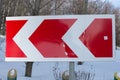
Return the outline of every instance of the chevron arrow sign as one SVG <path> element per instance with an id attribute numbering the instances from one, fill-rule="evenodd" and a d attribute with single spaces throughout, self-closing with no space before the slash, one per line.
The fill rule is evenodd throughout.
<path id="1" fill-rule="evenodd" d="M 115 22 L 114 15 L 66 15 L 62 16 L 31 16 L 11 17 L 7 17 L 6 20 L 6 55 L 5 60 L 8 61 L 96 61 L 109 60 L 113 60 L 115 55 L 114 56 L 115 46 Z"/>

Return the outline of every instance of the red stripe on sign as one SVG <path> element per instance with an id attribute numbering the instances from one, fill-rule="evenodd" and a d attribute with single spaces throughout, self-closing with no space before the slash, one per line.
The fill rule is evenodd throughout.
<path id="1" fill-rule="evenodd" d="M 6 21 L 6 27 L 7 25 L 6 32 L 6 57 L 18 57 L 22 58 L 26 57 L 26 56 L 16 44 L 13 40 L 13 38 L 22 27 L 27 21 L 28 20 L 9 20 L 11 21 Z"/>
<path id="2" fill-rule="evenodd" d="M 114 56 L 111 54 L 113 54 L 112 47 L 112 19 L 110 18 L 106 19 L 104 18 L 98 19 L 96 18 L 88 27 L 83 33 L 80 37 L 80 39 L 83 43 L 91 52 L 95 57 L 110 57 Z"/>
<path id="3" fill-rule="evenodd" d="M 43 21 L 37 29 L 30 37 L 29 40 L 30 38 L 30 40 L 44 57 L 49 58 L 56 58 L 71 57 L 75 58 L 77 57 L 70 48 L 66 45 L 62 39 L 62 37 L 74 23 L 77 20 L 75 19 L 47 19 Z"/>

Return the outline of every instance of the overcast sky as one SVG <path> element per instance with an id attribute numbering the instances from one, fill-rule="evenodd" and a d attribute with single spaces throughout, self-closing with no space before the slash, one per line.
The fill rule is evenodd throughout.
<path id="1" fill-rule="evenodd" d="M 108 1 L 109 1 L 116 7 L 120 7 L 120 0 L 107 0 Z M 106 1 L 104 0 L 102 0 L 104 1 Z"/>
<path id="2" fill-rule="evenodd" d="M 120 0 L 108 0 L 113 3 L 112 4 L 116 7 L 120 7 Z"/>
<path id="3" fill-rule="evenodd" d="M 115 7 L 120 7 L 120 0 L 101 0 L 104 1 L 108 1 L 112 3 Z"/>

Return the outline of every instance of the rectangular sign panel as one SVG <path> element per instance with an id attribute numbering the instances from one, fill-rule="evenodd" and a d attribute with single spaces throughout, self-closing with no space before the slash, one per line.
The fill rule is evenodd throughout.
<path id="1" fill-rule="evenodd" d="M 8 61 L 96 61 L 113 60 L 115 56 L 114 54 L 115 48 L 115 19 L 114 15 L 64 15 L 62 16 L 29 16 L 11 17 L 7 17 L 6 20 L 6 55 L 5 60 Z"/>

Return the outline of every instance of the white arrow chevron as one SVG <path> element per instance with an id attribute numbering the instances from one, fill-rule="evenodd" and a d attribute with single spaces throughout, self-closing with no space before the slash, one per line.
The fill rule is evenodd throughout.
<path id="1" fill-rule="evenodd" d="M 70 50 L 74 50 L 72 51 L 77 54 L 78 57 L 82 60 L 88 60 L 89 58 L 89 60 L 94 58 L 94 57 L 85 45 L 81 42 L 79 38 L 80 36 L 85 30 L 94 19 L 95 18 L 91 18 L 87 19 L 86 16 L 85 16 L 78 18 L 78 19 L 73 25 L 66 33 L 62 38 L 65 43 L 72 49 Z M 83 20 L 84 18 L 84 22 Z"/>
<path id="2" fill-rule="evenodd" d="M 43 58 L 41 54 L 30 41 L 29 38 L 32 34 L 38 27 L 40 24 L 40 22 L 41 24 L 43 20 L 42 19 L 30 18 L 29 18 L 27 22 L 19 31 L 13 38 L 13 39 L 15 42 L 19 47 L 26 55 L 28 60 L 42 59 Z"/>

